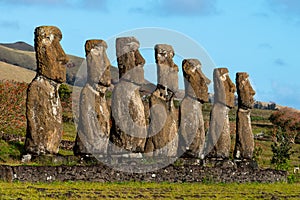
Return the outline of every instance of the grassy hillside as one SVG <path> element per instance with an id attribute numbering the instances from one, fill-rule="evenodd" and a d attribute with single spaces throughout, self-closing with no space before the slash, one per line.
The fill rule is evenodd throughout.
<path id="1" fill-rule="evenodd" d="M 30 70 L 14 65 L 13 65 L 3 62 L 0 61 L 0 80 L 13 80 L 19 82 L 23 82 L 30 83 L 35 76 L 37 72 Z"/>
<path id="2" fill-rule="evenodd" d="M 31 46 L 25 43 L 21 42 L 17 43 L 9 44 L 0 44 L 0 56 L 1 68 L 5 68 L 7 67 L 9 68 L 3 70 L 8 71 L 13 69 L 9 67 L 8 66 L 3 64 L 4 63 L 11 65 L 18 66 L 27 69 L 31 70 L 36 71 L 36 63 L 35 52 L 33 51 L 29 51 L 31 48 Z M 70 60 L 67 66 L 67 81 L 69 84 L 73 84 L 77 73 L 79 68 L 80 68 L 84 61 L 84 59 L 80 57 L 71 55 L 68 55 L 68 56 Z M 112 79 L 117 80 L 118 80 L 118 69 L 114 67 L 111 67 L 111 71 Z M 1 79 L 5 79 L 2 77 L 0 77 Z M 6 79 L 10 80 L 12 79 L 8 78 Z M 18 81 L 18 79 L 14 80 Z M 14 73 L 13 71 L 10 72 Z"/>
<path id="3" fill-rule="evenodd" d="M 34 47 L 31 45 L 21 41 L 13 43 L 0 43 L 0 45 L 13 49 L 25 51 L 29 51 L 34 52 Z"/>
<path id="4" fill-rule="evenodd" d="M 0 61 L 6 62 L 6 63 L 18 66 L 20 66 L 27 69 L 33 70 L 37 69 L 36 68 L 35 52 L 25 51 L 13 49 L 3 46 L 0 45 Z"/>

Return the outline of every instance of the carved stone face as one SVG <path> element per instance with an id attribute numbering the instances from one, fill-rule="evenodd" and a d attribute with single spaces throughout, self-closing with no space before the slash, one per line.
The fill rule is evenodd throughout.
<path id="1" fill-rule="evenodd" d="M 60 40 L 62 39 L 62 34 L 60 30 L 56 27 L 52 26 L 40 26 L 35 29 L 35 47 L 37 63 L 37 73 L 57 82 L 61 83 L 66 81 L 66 70 L 65 65 L 68 61 L 68 58 L 65 53 L 60 44 Z"/>
<path id="2" fill-rule="evenodd" d="M 140 53 L 138 49 L 140 45 L 138 40 L 136 38 L 132 37 L 120 37 L 122 38 L 117 38 L 116 43 L 116 49 L 117 57 L 119 72 L 119 77 L 140 84 L 144 83 L 144 72 L 143 67 L 145 63 L 145 60 Z"/>
<path id="3" fill-rule="evenodd" d="M 214 87 L 215 97 L 215 101 L 225 104 L 227 107 L 232 108 L 234 107 L 234 102 L 235 98 L 234 94 L 236 90 L 236 88 L 234 84 L 231 80 L 229 76 L 229 73 L 227 68 L 216 68 L 214 71 Z"/>
<path id="4" fill-rule="evenodd" d="M 199 60 L 195 59 L 184 59 L 182 63 L 183 72 L 185 80 L 185 85 L 186 95 L 189 95 L 196 98 L 201 102 L 204 103 L 204 102 L 208 102 L 208 84 L 210 84 L 210 80 L 202 73 L 201 68 L 201 64 Z"/>
<path id="5" fill-rule="evenodd" d="M 101 40 L 87 40 L 85 46 L 87 65 L 88 78 L 88 82 L 91 86 L 95 84 L 100 86 L 109 87 L 111 83 L 110 62 L 106 54 L 107 45 L 105 41 Z"/>
<path id="6" fill-rule="evenodd" d="M 254 98 L 255 92 L 250 83 L 248 74 L 244 72 L 240 73 L 237 73 L 236 76 L 236 81 L 238 97 L 238 104 L 240 108 L 249 109 L 253 107 L 254 102 Z"/>
<path id="7" fill-rule="evenodd" d="M 175 54 L 172 46 L 167 44 L 158 44 L 156 45 L 155 46 L 155 56 L 157 67 L 157 72 L 158 84 L 162 85 L 168 88 L 174 92 L 175 94 L 178 90 L 178 72 L 179 70 L 177 65 L 173 62 L 173 58 Z"/>
<path id="8" fill-rule="evenodd" d="M 156 63 L 159 64 L 166 64 L 170 67 L 175 67 L 173 62 L 173 58 L 175 55 L 174 51 L 172 46 L 165 44 L 159 44 L 155 46 L 155 55 Z"/>

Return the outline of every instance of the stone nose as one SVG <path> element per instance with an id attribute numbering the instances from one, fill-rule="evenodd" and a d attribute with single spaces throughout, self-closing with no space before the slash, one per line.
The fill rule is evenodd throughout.
<path id="1" fill-rule="evenodd" d="M 236 90 L 235 84 L 233 83 L 229 77 L 228 75 L 227 81 L 228 79 L 229 88 L 230 92 L 235 92 Z"/>
<path id="2" fill-rule="evenodd" d="M 207 85 L 208 85 L 212 82 L 211 81 L 208 77 L 207 79 L 206 75 L 202 72 L 201 68 L 196 68 L 196 72 L 201 76 L 199 77 L 202 77 Z"/>
<path id="3" fill-rule="evenodd" d="M 63 65 L 67 64 L 69 60 L 68 56 L 66 54 L 62 48 L 58 41 L 57 41 L 55 45 L 56 46 L 57 56 L 57 61 L 58 61 Z"/>
<path id="4" fill-rule="evenodd" d="M 135 64 L 138 65 L 142 65 L 142 67 L 145 63 L 145 60 L 142 56 L 139 51 L 135 51 Z"/>
<path id="5" fill-rule="evenodd" d="M 249 90 L 251 95 L 254 96 L 256 93 L 254 89 L 253 89 L 251 85 L 250 86 Z"/>

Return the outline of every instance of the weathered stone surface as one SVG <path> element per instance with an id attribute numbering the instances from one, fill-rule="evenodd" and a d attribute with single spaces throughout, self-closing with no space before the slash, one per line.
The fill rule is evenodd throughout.
<path id="1" fill-rule="evenodd" d="M 26 182 L 40 182 L 71 181 L 82 181 L 105 182 L 127 182 L 131 181 L 144 182 L 177 182 L 187 182 L 192 183 L 199 182 L 199 183 L 207 181 L 207 178 L 214 183 L 243 183 L 258 182 L 262 183 L 287 182 L 287 172 L 270 169 L 257 169 L 247 165 L 247 163 L 241 163 L 236 168 L 236 165 L 232 166 L 230 162 L 221 166 L 206 167 L 188 163 L 188 162 L 195 163 L 198 161 L 190 159 L 186 161 L 181 159 L 177 162 L 184 163 L 180 166 L 172 165 L 168 166 L 153 172 L 136 173 L 127 173 L 122 171 L 118 171 L 103 164 L 84 166 L 4 166 L 0 166 L 0 180 Z M 123 159 L 124 167 L 132 164 L 132 157 L 127 161 Z"/>
<path id="2" fill-rule="evenodd" d="M 45 77 L 41 76 L 37 76 L 32 82 L 29 86 L 27 93 L 26 111 L 27 121 L 27 131 L 25 144 L 25 148 L 28 153 L 40 155 L 41 154 L 47 154 L 58 153 L 60 143 L 62 134 L 62 109 L 60 100 L 58 92 L 59 84 Z"/>
<path id="3" fill-rule="evenodd" d="M 213 107 L 211 112 L 210 121 L 210 125 L 208 135 L 208 139 L 205 154 L 209 154 L 208 156 L 219 158 L 229 158 L 230 146 L 231 146 L 230 129 L 229 119 L 228 115 L 229 109 L 234 106 L 234 94 L 236 89 L 235 86 L 230 79 L 227 68 L 216 68 L 214 71 L 214 88 L 215 98 Z"/>
<path id="4" fill-rule="evenodd" d="M 237 159 L 252 159 L 254 148 L 254 137 L 252 131 L 250 113 L 254 103 L 254 98 L 255 92 L 252 87 L 249 80 L 249 74 L 242 72 L 244 73 L 236 73 L 236 81 L 238 97 L 238 108 L 236 122 L 236 143 L 234 153 L 234 157 Z"/>
<path id="5" fill-rule="evenodd" d="M 64 66 L 67 63 L 68 59 L 59 43 L 62 37 L 62 33 L 57 27 L 51 26 L 40 26 L 35 29 L 35 47 L 37 63 L 37 75 L 28 88 L 27 95 L 26 109 L 27 127 L 25 146 L 27 153 L 40 155 L 41 154 L 54 154 L 58 152 L 62 134 L 62 111 L 60 99 L 58 93 L 60 83 L 66 81 L 66 70 Z"/>
<path id="6" fill-rule="evenodd" d="M 178 69 L 177 65 L 173 62 L 174 52 L 173 48 L 169 45 L 164 44 L 160 44 L 155 46 L 155 57 L 157 65 L 158 84 L 156 90 L 151 94 L 150 99 L 150 122 L 147 141 L 146 143 L 145 152 L 150 156 L 168 156 L 170 157 L 177 156 L 179 134 L 178 136 L 178 112 L 173 103 L 175 93 L 178 89 Z"/>
<path id="7" fill-rule="evenodd" d="M 234 84 L 230 79 L 229 74 L 229 72 L 227 68 L 218 68 L 214 70 L 214 101 L 223 104 L 225 104 L 227 107 L 232 108 L 234 107 L 234 101 L 235 97 L 234 94 L 236 90 L 236 88 Z"/>
<path id="8" fill-rule="evenodd" d="M 110 67 L 111 65 L 109 60 L 106 54 L 107 45 L 105 41 L 101 40 L 87 40 L 85 46 L 86 57 L 87 65 L 87 83 L 92 86 L 94 86 L 96 90 L 102 93 L 105 93 L 107 89 L 111 84 L 111 76 Z M 100 87 L 103 86 L 103 89 L 98 87 Z"/>
<path id="9" fill-rule="evenodd" d="M 117 38 L 116 43 L 117 58 L 120 78 L 119 83 L 115 86 L 112 97 L 112 107 L 113 125 L 111 135 L 112 146 L 110 147 L 113 153 L 128 151 L 136 153 L 140 152 L 144 152 L 145 143 L 147 135 L 146 121 L 145 116 L 144 106 L 140 96 L 139 89 L 144 82 L 144 72 L 143 68 L 145 61 L 138 50 L 139 46 L 139 42 L 133 37 L 125 37 L 123 38 Z"/>
<path id="10" fill-rule="evenodd" d="M 111 83 L 110 66 L 110 62 L 106 54 L 107 45 L 104 40 L 87 40 L 85 46 L 88 77 L 85 87 L 82 89 L 80 99 L 78 131 L 74 148 L 74 155 L 83 154 L 107 154 L 108 145 L 109 141 L 111 124 L 110 123 L 110 113 L 105 94 Z"/>
<path id="11" fill-rule="evenodd" d="M 178 72 L 179 70 L 177 65 L 173 62 L 173 58 L 175 54 L 175 53 L 172 46 L 165 44 L 159 44 L 155 46 L 155 57 L 157 66 L 157 70 L 158 84 L 162 85 L 168 88 L 174 92 L 175 94 L 178 90 Z"/>
<path id="12" fill-rule="evenodd" d="M 187 59 L 183 60 L 182 67 L 185 80 L 185 96 L 181 103 L 180 108 L 180 127 L 179 131 L 180 135 L 179 144 L 179 154 L 186 151 L 189 156 L 200 157 L 203 152 L 205 137 L 204 122 L 202 112 L 202 103 L 208 102 L 208 88 L 207 86 L 211 81 L 202 73 L 201 68 L 201 64 L 198 60 L 194 59 Z"/>
<path id="13" fill-rule="evenodd" d="M 161 156 L 172 157 L 177 155 L 178 145 L 178 112 L 173 103 L 174 97 L 174 93 L 170 90 L 165 89 L 167 88 L 163 88 L 159 84 L 157 88 L 151 95 L 150 100 L 150 122 L 148 136 L 145 149 L 145 153 L 149 156 Z"/>
<path id="14" fill-rule="evenodd" d="M 249 75 L 245 72 L 240 72 L 236 74 L 236 82 L 238 98 L 238 107 L 244 109 L 251 109 L 253 108 L 255 91 L 254 90 L 251 85 L 249 79 Z"/>
<path id="15" fill-rule="evenodd" d="M 201 70 L 201 64 L 199 60 L 195 59 L 184 59 L 182 63 L 183 73 L 185 80 L 184 78 L 185 88 L 185 96 L 189 96 L 197 98 L 197 100 L 201 102 L 201 103 L 208 102 L 208 86 L 207 86 L 211 81 L 205 76 Z"/>
<path id="16" fill-rule="evenodd" d="M 3 165 L 0 165 L 0 181 L 8 182 L 12 182 L 13 180 L 13 171 L 12 167 Z"/>
<path id="17" fill-rule="evenodd" d="M 66 69 L 64 65 L 69 61 L 59 42 L 62 38 L 62 34 L 60 30 L 56 27 L 52 26 L 40 26 L 35 29 L 35 48 L 37 64 L 37 74 L 44 76 L 59 83 L 62 83 L 66 81 Z"/>
<path id="18" fill-rule="evenodd" d="M 136 38 L 132 37 L 122 37 L 116 39 L 116 49 L 117 59 L 119 71 L 119 78 L 123 78 L 123 80 L 127 80 L 138 84 L 143 84 L 144 82 L 144 71 L 143 67 L 145 63 L 145 61 L 138 49 L 140 45 L 138 40 Z"/>

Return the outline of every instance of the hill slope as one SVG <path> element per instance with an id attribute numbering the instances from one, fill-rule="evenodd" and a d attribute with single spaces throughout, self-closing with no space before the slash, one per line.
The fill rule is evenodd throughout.
<path id="1" fill-rule="evenodd" d="M 23 82 L 30 83 L 35 76 L 36 74 L 34 71 L 30 70 L 17 66 L 13 65 L 0 61 L 0 80 L 11 80 L 19 82 Z"/>
<path id="2" fill-rule="evenodd" d="M 0 45 L 10 48 L 18 50 L 27 51 L 35 52 L 34 51 L 34 47 L 29 44 L 28 44 L 24 42 L 20 41 L 19 42 L 11 43 L 0 43 Z"/>
<path id="3" fill-rule="evenodd" d="M 2 64 L 5 63 L 11 65 L 17 66 L 34 71 L 36 70 L 36 62 L 35 53 L 32 46 L 23 42 L 16 42 L 18 43 L 6 44 L 1 44 L 0 42 L 0 61 L 3 62 L 1 65 L 1 68 L 9 66 Z M 68 56 L 70 60 L 67 66 L 67 81 L 69 84 L 73 84 L 78 70 L 82 64 L 84 60 L 83 58 L 77 56 L 69 55 Z M 114 67 L 111 68 L 112 79 L 116 81 L 117 79 L 118 81 L 118 69 Z M 13 68 L 8 68 L 10 69 L 2 69 L 2 71 L 6 71 L 7 72 Z M 6 78 L 2 74 L 1 79 Z"/>

